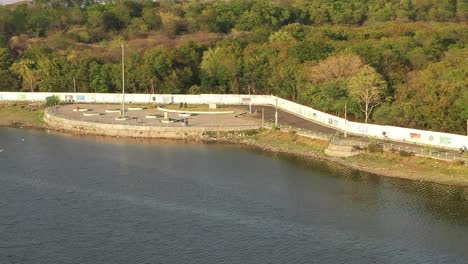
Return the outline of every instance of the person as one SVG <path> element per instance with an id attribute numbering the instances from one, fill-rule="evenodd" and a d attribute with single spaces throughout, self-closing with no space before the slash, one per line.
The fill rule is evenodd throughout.
<path id="1" fill-rule="evenodd" d="M 466 146 L 462 146 L 460 149 L 460 153 L 462 154 L 467 151 L 467 147 Z"/>

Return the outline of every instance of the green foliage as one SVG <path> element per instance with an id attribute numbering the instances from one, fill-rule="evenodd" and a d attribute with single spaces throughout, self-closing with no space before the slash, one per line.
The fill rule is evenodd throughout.
<path id="1" fill-rule="evenodd" d="M 386 88 L 386 84 L 382 77 L 370 66 L 367 66 L 362 69 L 354 76 L 349 80 L 348 92 L 351 98 L 358 102 L 361 109 L 365 115 L 365 122 L 367 123 L 370 115 L 375 106 L 377 106 L 382 100 L 383 95 Z"/>
<path id="2" fill-rule="evenodd" d="M 116 92 L 121 90 L 120 43 L 128 43 L 126 62 L 126 87 L 128 92 L 149 93 L 233 93 L 274 94 L 303 103 L 323 111 L 343 116 L 346 104 L 349 120 L 364 119 L 380 124 L 405 126 L 466 134 L 465 122 L 468 117 L 468 101 L 466 53 L 466 1 L 403 0 L 399 1 L 367 0 L 306 0 L 142 1 L 37 0 L 32 3 L 0 7 L 0 89 L 12 91 L 72 91 L 74 78 L 79 92 Z M 367 91 L 374 96 L 366 99 L 357 91 Z"/>
<path id="3" fill-rule="evenodd" d="M 399 153 L 400 156 L 405 157 L 410 157 L 416 155 L 412 152 L 408 152 L 404 150 L 400 150 Z"/>
<path id="4" fill-rule="evenodd" d="M 374 141 L 373 141 L 369 143 L 367 147 L 367 150 L 372 153 L 382 153 L 383 151 L 383 146 Z"/>
<path id="5" fill-rule="evenodd" d="M 49 107 L 59 105 L 60 103 L 61 102 L 59 97 L 57 96 L 48 96 L 50 97 L 46 97 L 45 107 Z"/>

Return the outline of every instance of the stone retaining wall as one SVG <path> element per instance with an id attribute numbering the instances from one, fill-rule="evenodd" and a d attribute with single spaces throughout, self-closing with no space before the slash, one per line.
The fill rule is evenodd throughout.
<path id="1" fill-rule="evenodd" d="M 242 131 L 261 128 L 259 126 L 231 127 L 169 127 L 143 126 L 119 124 L 109 124 L 92 122 L 88 122 L 69 119 L 57 116 L 48 109 L 45 109 L 44 121 L 53 129 L 70 132 L 77 134 L 99 135 L 106 136 L 140 138 L 163 138 L 178 139 L 203 138 L 211 132 Z"/>

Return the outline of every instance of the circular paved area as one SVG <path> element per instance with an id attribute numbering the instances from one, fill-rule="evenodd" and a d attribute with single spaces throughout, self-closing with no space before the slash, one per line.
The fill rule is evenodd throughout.
<path id="1" fill-rule="evenodd" d="M 121 105 L 109 104 L 78 104 L 79 108 L 87 108 L 92 112 L 100 113 L 100 115 L 94 116 L 84 116 L 82 112 L 73 111 L 77 106 L 73 104 L 58 106 L 55 110 L 55 115 L 65 118 L 75 120 L 100 123 L 133 125 L 144 126 L 175 127 L 179 127 L 183 126 L 183 119 L 186 118 L 190 127 L 237 127 L 260 126 L 261 120 L 256 119 L 245 110 L 241 109 L 231 114 L 215 114 L 217 115 L 201 114 L 193 115 L 189 117 L 180 117 L 178 113 L 168 113 L 169 118 L 174 120 L 174 123 L 162 123 L 164 113 L 156 108 L 157 106 L 155 105 L 142 110 L 132 111 L 127 111 L 126 114 L 129 119 L 124 121 L 119 121 L 114 119 L 120 115 L 119 113 L 106 113 L 106 110 L 113 109 L 119 109 Z M 157 118 L 146 118 L 147 115 L 157 115 Z M 219 110 L 222 111 L 221 107 Z"/>

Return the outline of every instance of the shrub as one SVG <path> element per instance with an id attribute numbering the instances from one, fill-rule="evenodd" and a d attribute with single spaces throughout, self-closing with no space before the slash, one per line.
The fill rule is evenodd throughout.
<path id="1" fill-rule="evenodd" d="M 254 129 L 251 129 L 244 131 L 245 136 L 252 136 L 257 134 L 258 132 L 258 130 Z"/>
<path id="2" fill-rule="evenodd" d="M 46 101 L 45 106 L 47 107 L 56 106 L 54 105 L 59 105 L 60 103 L 60 99 L 59 97 L 54 95 L 55 96 L 52 96 L 46 97 Z"/>
<path id="3" fill-rule="evenodd" d="M 433 148 L 432 146 L 424 146 L 424 151 L 430 153 L 432 152 Z"/>
<path id="4" fill-rule="evenodd" d="M 183 104 L 182 101 L 179 105 L 179 108 L 183 108 Z"/>
<path id="5" fill-rule="evenodd" d="M 366 148 L 359 147 L 361 146 L 353 145 L 352 147 L 354 151 L 362 151 Z"/>
<path id="6" fill-rule="evenodd" d="M 368 152 L 375 153 L 379 153 L 383 152 L 383 146 L 375 142 L 371 142 L 371 144 L 370 142 L 367 148 L 370 151 Z"/>
<path id="7" fill-rule="evenodd" d="M 400 150 L 399 153 L 400 156 L 405 157 L 409 157 L 414 156 L 414 153 L 413 152 L 409 152 L 402 150 Z"/>

